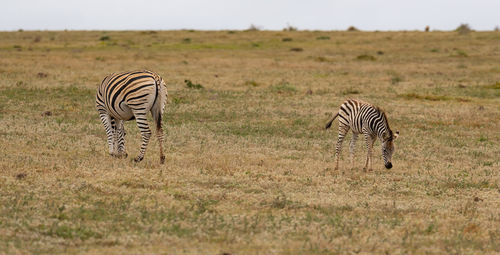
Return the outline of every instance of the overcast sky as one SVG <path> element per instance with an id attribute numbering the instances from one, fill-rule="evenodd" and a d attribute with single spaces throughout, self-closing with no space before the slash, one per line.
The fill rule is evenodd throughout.
<path id="1" fill-rule="evenodd" d="M 0 0 L 0 30 L 93 30 L 152 30 L 191 29 L 209 30 L 232 29 L 246 29 L 252 24 L 267 30 L 280 30 L 289 25 L 302 30 L 344 30 L 351 25 L 363 30 L 423 30 L 427 24 L 434 30 L 453 30 L 462 23 L 468 23 L 474 30 L 491 30 L 500 25 L 500 0 L 349 0 L 180 0 L 150 0 L 144 1 L 116 0 Z"/>

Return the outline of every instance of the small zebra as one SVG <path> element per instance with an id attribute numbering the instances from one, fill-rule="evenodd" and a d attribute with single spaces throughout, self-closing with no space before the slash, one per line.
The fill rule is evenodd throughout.
<path id="1" fill-rule="evenodd" d="M 350 128 L 353 134 L 350 146 L 351 165 L 354 166 L 354 155 L 355 145 L 358 135 L 362 134 L 365 136 L 367 152 L 366 162 L 363 171 L 372 170 L 372 151 L 373 145 L 377 137 L 382 141 L 382 155 L 386 169 L 392 168 L 391 158 L 394 151 L 394 146 L 393 141 L 399 136 L 399 131 L 393 133 L 389 126 L 385 112 L 379 108 L 368 103 L 359 100 L 347 99 L 340 107 L 339 111 L 326 125 L 326 129 L 330 128 L 336 117 L 339 116 L 339 132 L 335 155 L 336 165 L 335 170 L 337 170 L 339 165 L 339 159 L 342 148 L 342 143 Z"/>
<path id="2" fill-rule="evenodd" d="M 138 127 L 141 133 L 142 141 L 139 154 L 133 161 L 138 162 L 143 159 L 151 135 L 151 131 L 147 122 L 146 114 L 150 111 L 156 124 L 156 130 L 157 136 L 160 146 L 160 163 L 163 164 L 165 160 L 162 144 L 163 143 L 162 116 L 167 98 L 167 91 L 166 86 L 162 78 L 157 74 L 150 71 L 145 70 L 139 71 L 116 73 L 106 76 L 97 89 L 96 98 L 96 107 L 106 131 L 110 155 L 117 157 L 127 157 L 124 136 L 126 135 L 123 123 L 126 121 L 135 119 Z"/>

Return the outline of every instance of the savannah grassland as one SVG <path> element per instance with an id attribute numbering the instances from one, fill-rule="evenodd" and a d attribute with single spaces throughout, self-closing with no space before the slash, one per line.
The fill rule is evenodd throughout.
<path id="1" fill-rule="evenodd" d="M 127 31 L 121 32 L 83 31 L 37 32 L 0 32 L 0 253 L 65 253 L 112 254 L 134 253 L 191 254 L 402 254 L 500 254 L 500 32 L 346 32 L 284 31 Z M 138 129 L 133 121 L 126 123 L 128 159 L 116 159 L 108 155 L 105 134 L 94 106 L 95 88 L 108 73 L 144 68 L 158 72 L 167 82 L 169 97 L 164 117 L 166 164 L 160 166 L 158 142 L 152 139 L 143 163 L 132 162 L 141 144 Z M 333 170 L 333 157 L 338 121 L 326 132 L 324 125 L 344 100 L 349 97 L 363 99 L 380 106 L 387 112 L 392 129 L 401 131 L 393 158 L 394 169 L 386 170 L 383 166 L 379 141 L 375 142 L 374 171 L 362 172 L 365 154 L 363 138 L 358 143 L 354 169 L 350 169 L 348 153 L 349 135 L 345 143 L 340 170 Z M 204 88 L 186 86 L 185 79 Z"/>

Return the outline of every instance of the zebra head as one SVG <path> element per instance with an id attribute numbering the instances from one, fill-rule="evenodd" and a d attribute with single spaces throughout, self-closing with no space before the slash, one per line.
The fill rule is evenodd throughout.
<path id="1" fill-rule="evenodd" d="M 382 148 L 382 154 L 384 162 L 385 167 L 388 169 L 392 168 L 392 162 L 391 164 L 392 155 L 394 152 L 394 146 L 393 141 L 396 140 L 399 135 L 399 130 L 394 133 L 391 132 L 393 131 L 389 131 L 384 133 L 383 137 Z"/>

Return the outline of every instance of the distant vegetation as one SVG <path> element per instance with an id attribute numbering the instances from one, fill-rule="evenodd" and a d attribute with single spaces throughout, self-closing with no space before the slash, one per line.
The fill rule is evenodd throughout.
<path id="1" fill-rule="evenodd" d="M 351 26 L 349 27 L 348 27 L 347 31 L 351 31 L 351 32 L 355 31 L 359 31 L 359 29 L 355 28 L 357 27 Z"/>
<path id="2" fill-rule="evenodd" d="M 455 31 L 457 31 L 459 34 L 463 35 L 468 34 L 473 31 L 468 24 L 462 24 L 456 28 Z"/>

